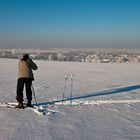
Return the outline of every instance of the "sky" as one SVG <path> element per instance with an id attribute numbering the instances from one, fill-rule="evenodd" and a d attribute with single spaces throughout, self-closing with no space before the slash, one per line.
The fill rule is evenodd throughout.
<path id="1" fill-rule="evenodd" d="M 140 0 L 0 0 L 0 48 L 81 48 L 140 48 Z"/>

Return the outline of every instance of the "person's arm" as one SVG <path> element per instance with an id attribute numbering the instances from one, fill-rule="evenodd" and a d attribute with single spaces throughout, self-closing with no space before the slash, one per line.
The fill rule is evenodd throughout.
<path id="1" fill-rule="evenodd" d="M 33 62 L 31 58 L 27 60 L 27 62 L 33 70 L 37 70 L 38 69 L 37 65 Z"/>

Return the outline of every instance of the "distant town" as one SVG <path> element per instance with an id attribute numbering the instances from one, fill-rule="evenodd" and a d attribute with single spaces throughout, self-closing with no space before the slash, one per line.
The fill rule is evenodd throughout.
<path id="1" fill-rule="evenodd" d="M 140 49 L 87 49 L 83 48 L 79 49 L 58 48 L 48 49 L 4 49 L 0 48 L 0 58 L 1 58 L 20 59 L 24 53 L 28 53 L 32 59 L 40 60 L 53 61 L 65 61 L 80 62 L 99 63 L 118 63 L 131 62 L 135 63 L 136 62 L 140 62 Z"/>

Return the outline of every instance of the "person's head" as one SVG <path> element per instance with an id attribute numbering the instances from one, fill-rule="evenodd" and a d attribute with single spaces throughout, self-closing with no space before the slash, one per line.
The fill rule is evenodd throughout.
<path id="1" fill-rule="evenodd" d="M 22 60 L 26 60 L 25 61 L 29 59 L 29 54 L 23 54 L 23 56 Z"/>

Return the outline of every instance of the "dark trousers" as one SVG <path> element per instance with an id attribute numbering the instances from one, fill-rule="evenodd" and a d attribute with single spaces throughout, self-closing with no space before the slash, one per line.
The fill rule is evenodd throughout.
<path id="1" fill-rule="evenodd" d="M 16 98 L 18 102 L 23 102 L 23 94 L 24 86 L 25 84 L 26 94 L 26 95 L 28 102 L 31 102 L 32 98 L 32 92 L 31 88 L 32 84 L 32 79 L 28 78 L 20 78 L 19 80 L 18 78 L 17 85 L 17 94 Z"/>

